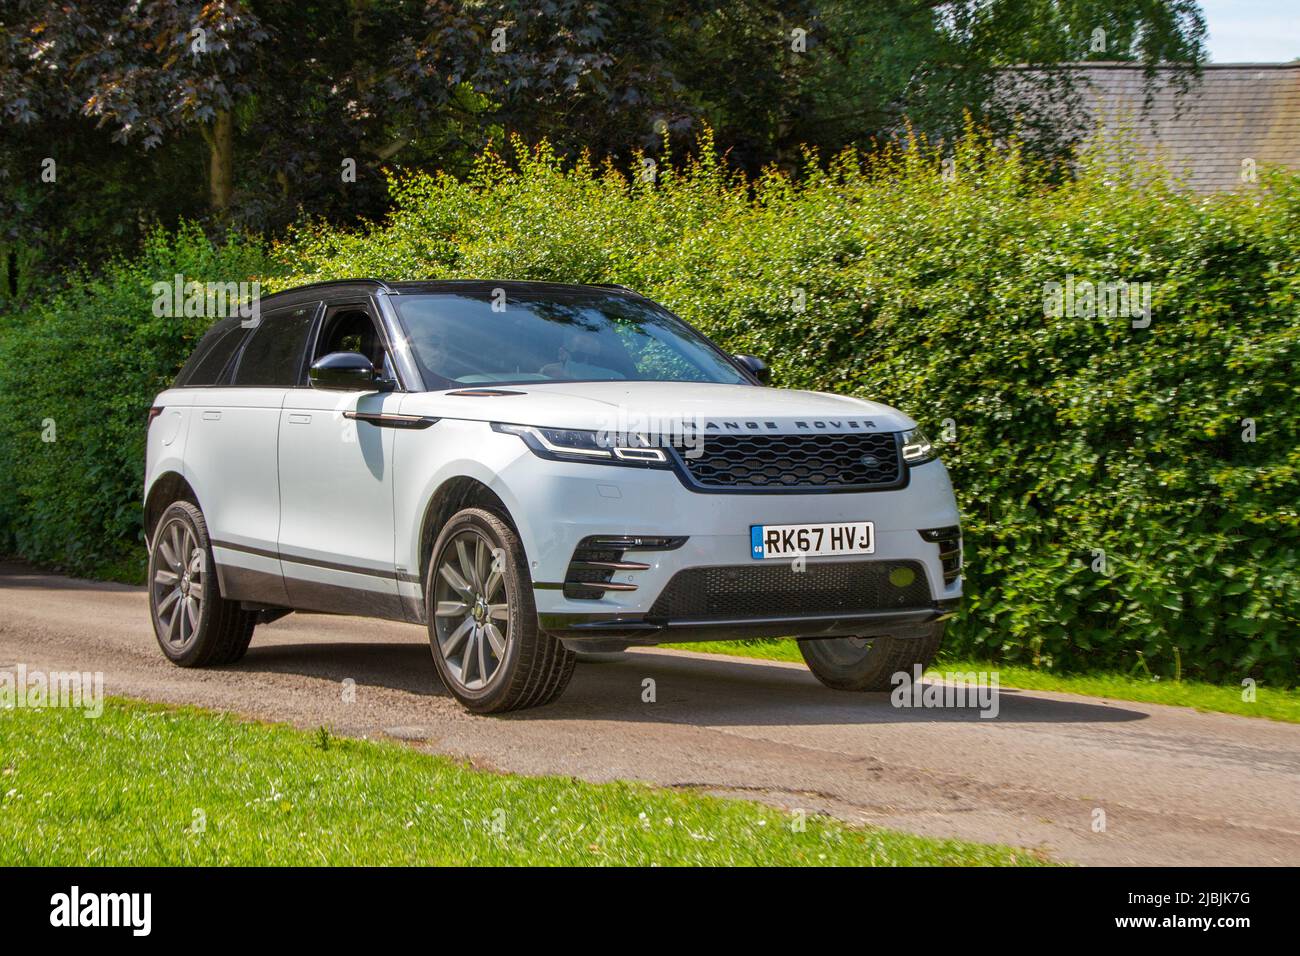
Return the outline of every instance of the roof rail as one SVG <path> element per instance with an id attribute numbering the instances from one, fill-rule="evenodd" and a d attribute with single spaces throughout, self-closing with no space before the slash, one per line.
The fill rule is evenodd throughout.
<path id="1" fill-rule="evenodd" d="M 272 294 L 276 295 L 329 286 L 368 284 L 375 285 L 387 292 L 393 292 L 392 287 L 384 280 L 366 277 L 344 279 L 325 280 L 303 284 L 280 290 Z"/>
<path id="2" fill-rule="evenodd" d="M 387 293 L 396 294 L 401 291 L 385 280 L 367 277 L 327 280 L 308 283 L 280 290 L 269 295 L 282 295 L 333 286 L 364 285 L 372 285 Z M 418 284 L 422 282 L 435 283 L 444 282 L 485 283 L 495 281 L 527 282 L 536 280 L 436 279 L 426 280 L 406 280 L 406 284 Z M 635 289 L 616 283 L 581 283 L 590 287 L 608 289 L 625 292 L 631 295 L 640 295 Z M 564 285 L 569 283 L 558 283 Z"/>

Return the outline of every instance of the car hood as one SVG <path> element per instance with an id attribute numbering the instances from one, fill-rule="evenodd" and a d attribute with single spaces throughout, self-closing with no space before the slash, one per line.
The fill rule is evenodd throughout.
<path id="1" fill-rule="evenodd" d="M 881 404 L 850 397 L 816 392 L 741 385 L 670 382 L 575 382 L 473 387 L 408 395 L 401 405 L 402 413 L 575 429 L 641 430 L 671 427 L 673 421 L 689 422 L 709 433 L 765 432 L 772 433 L 896 431 L 914 427 L 915 422 L 901 412 Z"/>

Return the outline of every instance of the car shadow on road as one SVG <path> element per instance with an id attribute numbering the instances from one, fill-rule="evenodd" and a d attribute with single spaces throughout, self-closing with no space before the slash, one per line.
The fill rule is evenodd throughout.
<path id="1" fill-rule="evenodd" d="M 240 671 L 291 674 L 340 682 L 350 679 L 360 686 L 382 687 L 423 696 L 449 697 L 438 678 L 427 643 L 347 643 L 339 642 L 276 644 L 258 645 L 256 638 L 243 660 L 224 669 Z"/>
<path id="2" fill-rule="evenodd" d="M 571 685 L 557 705 L 519 714 L 526 719 L 564 719 L 581 715 L 718 726 L 973 722 L 977 724 L 1020 723 L 1114 723 L 1147 719 L 1145 712 L 1082 698 L 1067 700 L 1054 699 L 1006 688 L 998 689 L 996 717 L 986 717 L 972 695 L 965 706 L 895 706 L 889 692 L 867 693 L 836 691 L 824 687 L 806 669 L 771 662 L 662 654 L 631 653 L 621 662 L 580 667 Z M 643 702 L 646 678 L 654 680 L 655 703 Z M 932 682 L 922 681 L 922 692 Z"/>
<path id="3" fill-rule="evenodd" d="M 1146 719 L 1145 713 L 1118 705 L 1080 699 L 1054 699 L 1003 688 L 998 693 L 996 718 L 983 717 L 974 699 L 965 706 L 897 707 L 888 693 L 853 693 L 828 690 L 801 668 L 760 661 L 635 652 L 614 663 L 579 664 L 570 687 L 556 704 L 505 715 L 497 719 L 528 720 L 621 720 L 724 726 L 970 722 L 993 725 L 1000 723 L 1114 723 Z M 232 670 L 292 674 L 399 691 L 423 697 L 449 697 L 438 678 L 426 643 L 346 642 L 255 644 Z M 653 680 L 654 702 L 646 702 L 647 680 Z"/>

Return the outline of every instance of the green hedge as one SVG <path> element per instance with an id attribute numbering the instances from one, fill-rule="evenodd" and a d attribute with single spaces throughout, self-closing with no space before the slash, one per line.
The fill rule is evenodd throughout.
<path id="1" fill-rule="evenodd" d="M 588 163 L 565 169 L 546 150 L 482 159 L 470 179 L 418 176 L 395 180 L 390 219 L 355 233 L 304 228 L 271 253 L 295 274 L 279 283 L 371 274 L 392 279 L 464 276 L 622 282 L 665 303 L 730 348 L 767 356 L 780 385 L 863 395 L 900 406 L 934 432 L 956 438 L 943 450 L 959 494 L 967 539 L 967 608 L 950 631 L 949 646 L 958 653 L 1063 669 L 1120 668 L 1235 682 L 1247 676 L 1294 684 L 1300 659 L 1297 459 L 1300 178 L 1276 172 L 1243 197 L 1193 198 L 1134 172 L 1132 183 L 1099 165 L 1058 186 L 1011 148 L 992 147 L 972 135 L 947 166 L 921 148 L 864 161 L 849 154 L 810 168 L 798 181 L 773 172 L 752 183 L 734 178 L 705 148 L 703 160 L 647 181 Z M 70 448 L 58 467 L 31 467 L 22 500 L 0 504 L 0 529 L 26 553 L 86 570 L 85 558 L 133 545 L 135 497 L 101 475 L 66 482 L 60 470 L 94 466 Z M 1134 329 L 1128 318 L 1045 316 L 1044 283 L 1077 280 L 1150 282 L 1155 303 L 1149 328 Z M 163 349 L 135 383 L 150 387 L 184 355 L 179 332 L 155 328 L 145 309 L 108 336 Z M 30 449 L 41 406 L 24 393 L 10 399 L 0 424 L 0 447 Z M 97 289 L 87 285 L 84 296 L 44 312 L 51 333 L 80 336 Z M 76 363 L 31 329 L 23 339 L 57 380 L 85 375 Z M 124 510 L 73 554 L 59 554 L 87 512 Z M 149 397 L 117 388 L 114 408 L 130 431 Z M 18 445 L 11 421 L 18 410 L 28 432 Z M 0 346 L 0 376 L 12 376 L 6 343 Z M 1254 419 L 1257 440 L 1242 441 L 1243 419 Z M 72 498 L 51 504 L 45 492 L 57 488 Z M 1105 573 L 1094 570 L 1098 550 L 1105 553 Z"/>
<path id="2" fill-rule="evenodd" d="M 240 281 L 266 273 L 271 267 L 260 244 L 236 238 L 218 249 L 195 227 L 186 227 L 173 234 L 154 232 L 136 259 L 107 263 L 99 274 L 72 275 L 64 290 L 22 312 L 0 316 L 0 549 L 40 563 L 88 575 L 143 580 L 144 551 L 141 541 L 142 485 L 146 413 L 156 393 L 167 387 L 209 323 L 206 319 L 154 317 L 151 284 L 181 275 L 203 281 Z"/>

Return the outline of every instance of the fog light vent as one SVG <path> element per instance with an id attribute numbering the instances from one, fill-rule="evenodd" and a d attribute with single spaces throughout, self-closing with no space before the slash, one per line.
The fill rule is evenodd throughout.
<path id="1" fill-rule="evenodd" d="M 682 545 L 687 539 L 682 536 L 602 535 L 586 537 L 580 541 L 572 557 L 565 576 L 563 592 L 567 598 L 579 600 L 597 600 L 610 591 L 633 591 L 638 588 L 635 584 L 612 581 L 615 573 L 622 571 L 637 571 L 650 569 L 650 565 L 642 562 L 624 559 L 626 551 L 672 550 Z"/>
<path id="2" fill-rule="evenodd" d="M 962 536 L 958 525 L 941 528 L 920 530 L 920 535 L 927 541 L 938 544 L 943 573 L 944 585 L 952 584 L 961 574 L 962 560 Z"/>

